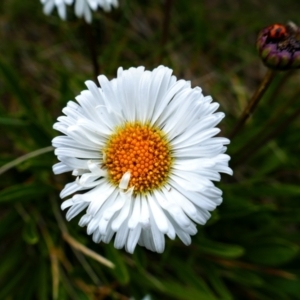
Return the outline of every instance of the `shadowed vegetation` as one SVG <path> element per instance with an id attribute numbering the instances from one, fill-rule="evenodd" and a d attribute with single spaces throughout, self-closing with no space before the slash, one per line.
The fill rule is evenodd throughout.
<path id="1" fill-rule="evenodd" d="M 133 255 L 114 249 L 113 244 L 95 244 L 84 228 L 78 226 L 79 216 L 67 224 L 60 208 L 61 201 L 59 194 L 65 184 L 74 179 L 70 174 L 53 176 L 52 165 L 57 162 L 53 152 L 45 149 L 44 153 L 18 162 L 1 176 L 0 187 L 0 299 L 70 299 L 74 300 L 97 299 L 140 299 L 149 293 L 153 299 L 202 299 L 206 300 L 253 299 L 265 300 L 282 299 L 300 299 L 300 256 L 299 252 L 300 198 L 300 120 L 300 74 L 297 70 L 277 73 L 254 113 L 229 146 L 234 177 L 222 175 L 222 182 L 215 184 L 223 190 L 224 202 L 213 214 L 206 226 L 198 226 L 198 233 L 189 247 L 184 246 L 180 240 L 167 240 L 165 252 L 158 255 L 138 246 Z M 223 0 L 192 1 L 176 0 L 171 8 L 167 34 L 163 27 L 165 14 L 163 1 L 120 0 L 120 7 L 107 14 L 100 11 L 94 13 L 92 26 L 85 24 L 83 20 L 75 18 L 72 9 L 68 9 L 68 22 L 61 21 L 55 12 L 50 16 L 43 15 L 42 6 L 38 0 L 27 1 L 8 0 L 0 2 L 0 121 L 1 137 L 0 167 L 19 157 L 51 145 L 51 139 L 57 135 L 52 126 L 64 106 L 84 89 L 84 81 L 94 79 L 97 72 L 113 78 L 119 66 L 127 67 L 143 65 L 149 70 L 162 63 L 173 69 L 176 76 L 191 81 L 193 87 L 200 86 L 206 95 L 210 94 L 227 116 L 221 124 L 222 136 L 229 136 L 243 109 L 267 72 L 256 52 L 255 42 L 258 31 L 273 23 L 299 22 L 300 2 L 295 0 L 265 1 L 249 0 L 245 1 Z"/>

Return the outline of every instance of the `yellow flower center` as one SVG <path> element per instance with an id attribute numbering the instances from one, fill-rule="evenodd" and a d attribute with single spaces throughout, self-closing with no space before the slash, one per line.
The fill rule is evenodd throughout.
<path id="1" fill-rule="evenodd" d="M 104 150 L 104 164 L 107 168 L 110 180 L 114 185 L 118 185 L 125 172 L 130 172 L 130 179 L 128 187 L 134 187 L 134 192 L 146 193 L 155 189 L 159 188 L 165 184 L 171 169 L 173 159 L 172 159 L 170 146 L 163 133 L 160 129 L 147 125 L 143 125 L 138 122 L 126 123 L 124 126 L 117 128 L 116 133 L 111 135 Z"/>

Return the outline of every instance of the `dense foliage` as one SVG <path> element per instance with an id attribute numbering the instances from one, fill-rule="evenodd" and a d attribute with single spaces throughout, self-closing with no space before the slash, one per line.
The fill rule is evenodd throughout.
<path id="1" fill-rule="evenodd" d="M 154 299 L 300 299 L 300 257 L 299 250 L 300 200 L 300 160 L 299 156 L 300 144 L 300 104 L 299 71 L 279 71 L 248 122 L 232 141 L 229 150 L 232 160 L 230 164 L 234 171 L 233 179 L 223 174 L 222 181 L 216 185 L 223 190 L 224 202 L 213 214 L 207 225 L 198 227 L 199 231 L 188 248 L 178 240 L 168 240 L 164 254 L 157 254 L 138 247 L 133 255 L 114 249 L 112 244 L 95 244 L 82 228 L 77 225 L 79 217 L 67 223 L 60 209 L 59 191 L 72 179 L 70 174 L 53 176 L 52 165 L 57 162 L 53 152 L 49 150 L 52 138 L 57 135 L 52 126 L 65 104 L 85 88 L 84 81 L 102 73 L 113 79 L 119 66 L 127 67 L 143 65 L 151 70 L 160 63 L 172 67 L 177 77 L 192 81 L 192 86 L 200 86 L 218 102 L 227 116 L 221 125 L 223 136 L 229 136 L 241 113 L 267 71 L 256 53 L 255 40 L 260 29 L 273 23 L 299 22 L 300 2 L 295 0 L 265 1 L 224 1 L 220 0 L 194 1 L 176 0 L 170 8 L 161 1 L 120 0 L 120 7 L 107 14 L 101 11 L 95 12 L 91 26 L 68 12 L 68 21 L 59 20 L 56 12 L 49 16 L 43 15 L 39 0 L 24 1 L 6 0 L 0 2 L 0 113 L 1 143 L 0 162 L 1 166 L 29 153 L 29 158 L 13 162 L 14 167 L 1 174 L 0 189 L 0 299 L 133 299 L 142 299 L 147 293 Z M 114 264 L 115 268 L 102 264 L 100 254 Z"/>

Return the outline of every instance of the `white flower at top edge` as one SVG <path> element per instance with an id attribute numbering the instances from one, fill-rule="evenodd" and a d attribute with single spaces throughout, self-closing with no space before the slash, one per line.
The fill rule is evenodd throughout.
<path id="1" fill-rule="evenodd" d="M 118 0 L 40 0 L 44 7 L 44 13 L 48 15 L 52 12 L 56 6 L 59 15 L 61 19 L 66 20 L 66 6 L 71 5 L 75 2 L 74 6 L 75 12 L 76 17 L 84 17 L 86 22 L 91 23 L 92 21 L 92 15 L 91 10 L 96 11 L 100 6 L 103 10 L 107 12 L 111 11 L 112 7 L 118 8 Z"/>
<path id="2" fill-rule="evenodd" d="M 91 10 L 96 11 L 98 7 L 98 6 L 107 12 L 111 11 L 111 7 L 118 7 L 118 0 L 75 0 L 75 13 L 77 17 L 84 17 L 85 21 L 91 24 L 92 18 Z"/>
<path id="3" fill-rule="evenodd" d="M 103 75 L 98 77 L 101 88 L 91 81 L 86 82 L 88 89 L 83 91 L 76 97 L 77 103 L 70 101 L 63 110 L 64 116 L 59 117 L 53 127 L 64 134 L 53 139 L 52 143 L 56 148 L 55 153 L 60 161 L 53 168 L 55 174 L 71 171 L 76 178 L 74 182 L 67 184 L 60 194 L 61 198 L 73 196 L 62 203 L 62 209 L 69 208 L 65 218 L 70 220 L 85 210 L 79 222 L 79 226 L 87 226 L 87 233 L 92 236 L 94 242 L 109 243 L 114 236 L 114 246 L 119 249 L 123 247 L 132 254 L 137 244 L 159 253 L 164 251 L 166 234 L 171 240 L 178 236 L 186 246 L 191 243 L 191 236 L 197 233 L 196 224 L 205 224 L 213 210 L 222 202 L 222 191 L 211 182 L 220 180 L 220 172 L 232 175 L 232 171 L 228 166 L 229 156 L 224 154 L 229 140 L 221 137 L 215 137 L 220 131 L 216 126 L 224 117 L 224 113 L 216 111 L 220 105 L 209 96 L 203 96 L 200 87 L 192 89 L 189 81 L 177 80 L 169 68 L 161 66 L 150 72 L 141 67 L 124 70 L 119 67 L 117 77 L 110 81 Z"/>
<path id="4" fill-rule="evenodd" d="M 73 0 L 40 0 L 43 5 L 43 10 L 46 15 L 52 14 L 51 13 L 56 6 L 58 13 L 61 19 L 66 20 L 66 7 L 67 5 L 71 5 L 73 2 Z"/>

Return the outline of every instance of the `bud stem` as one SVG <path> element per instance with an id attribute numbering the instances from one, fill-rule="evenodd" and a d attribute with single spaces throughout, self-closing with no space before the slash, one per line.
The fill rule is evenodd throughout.
<path id="1" fill-rule="evenodd" d="M 273 130 L 259 141 L 259 144 L 256 144 L 256 147 L 254 147 L 246 154 L 237 161 L 233 164 L 236 165 L 242 161 L 245 162 L 246 159 L 248 159 L 260 149 L 264 146 L 271 140 L 275 137 L 282 133 L 292 122 L 300 116 L 300 108 L 296 109 L 293 114 L 282 123 L 279 125 Z"/>
<path id="2" fill-rule="evenodd" d="M 91 63 L 93 68 L 94 77 L 97 83 L 97 77 L 101 71 L 100 66 L 98 59 L 98 54 L 97 43 L 95 42 L 97 39 L 96 34 L 94 30 L 93 25 L 85 23 L 84 21 L 84 26 L 87 43 L 89 48 L 90 54 Z"/>
<path id="3" fill-rule="evenodd" d="M 248 103 L 248 104 L 245 108 L 241 116 L 230 134 L 228 138 L 232 140 L 235 136 L 241 129 L 253 112 L 267 89 L 274 78 L 276 73 L 276 71 L 269 69 L 268 70 L 262 81 L 260 85 Z"/>
<path id="4" fill-rule="evenodd" d="M 283 105 L 278 108 L 276 113 L 254 137 L 249 141 L 233 156 L 237 158 L 233 161 L 233 165 L 238 165 L 238 164 L 247 160 L 260 149 L 271 139 L 275 137 L 278 132 L 280 133 L 287 125 L 284 125 L 290 123 L 295 118 L 294 114 L 283 122 L 278 122 L 286 112 L 293 104 L 299 100 L 299 91 L 295 92 L 293 97 Z M 270 128 L 275 128 L 268 133 Z M 276 127 L 276 123 L 281 123 L 277 127 Z M 299 114 L 296 112 L 296 116 Z"/>

